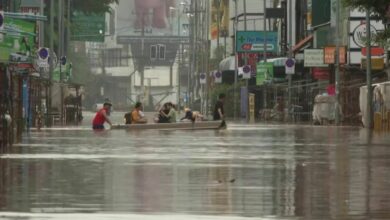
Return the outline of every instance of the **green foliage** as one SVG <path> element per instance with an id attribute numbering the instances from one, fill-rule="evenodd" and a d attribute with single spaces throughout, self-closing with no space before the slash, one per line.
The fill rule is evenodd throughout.
<path id="1" fill-rule="evenodd" d="M 390 4 L 389 0 L 343 0 L 344 5 L 353 8 L 357 8 L 361 10 L 364 10 L 368 8 L 375 14 L 380 18 L 382 18 L 382 20 L 385 16 L 387 7 L 386 6 Z"/>
<path id="2" fill-rule="evenodd" d="M 387 11 L 387 8 L 390 7 L 390 1 L 388 0 L 343 0 L 344 5 L 355 9 L 359 9 L 363 11 L 367 9 L 371 9 L 370 10 L 377 18 L 385 20 Z M 390 34 L 389 30 L 384 31 L 386 32 L 380 33 L 376 36 L 375 37 L 374 41 L 381 45 L 385 47 L 389 44 L 388 42 L 390 38 Z"/>
<path id="3" fill-rule="evenodd" d="M 386 48 L 390 47 L 390 42 L 389 44 L 390 36 L 390 29 L 388 28 L 386 29 L 382 32 L 377 33 L 377 35 L 376 35 L 374 40 L 382 47 Z"/>

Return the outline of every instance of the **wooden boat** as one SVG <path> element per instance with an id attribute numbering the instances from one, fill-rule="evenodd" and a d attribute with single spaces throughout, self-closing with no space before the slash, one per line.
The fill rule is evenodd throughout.
<path id="1" fill-rule="evenodd" d="M 213 130 L 222 129 L 226 128 L 226 124 L 225 121 L 197 121 L 195 122 L 188 122 L 166 123 L 162 123 L 140 124 L 115 124 L 110 128 L 113 129 L 126 129 L 143 130 L 147 129 L 164 130 L 201 130 L 208 129 Z"/>

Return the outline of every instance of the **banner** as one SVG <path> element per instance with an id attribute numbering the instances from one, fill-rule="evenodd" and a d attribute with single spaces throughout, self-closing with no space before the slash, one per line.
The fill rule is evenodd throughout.
<path id="1" fill-rule="evenodd" d="M 35 39 L 35 30 L 36 23 L 34 22 L 24 20 L 5 17 L 4 21 L 4 25 L 7 29 L 7 33 L 0 42 L 0 62 L 6 62 L 10 61 L 15 62 L 31 62 L 31 51 L 35 51 L 36 46 Z"/>
<path id="2" fill-rule="evenodd" d="M 274 73 L 274 67 L 272 62 L 265 62 L 267 63 L 261 62 L 263 63 L 257 63 L 256 80 L 256 85 L 262 85 L 264 81 L 273 79 Z"/>
<path id="3" fill-rule="evenodd" d="M 211 0 L 211 10 L 210 31 L 210 38 L 213 40 L 217 39 L 219 35 L 219 37 L 228 37 L 229 33 L 229 0 Z"/>
<path id="4" fill-rule="evenodd" d="M 64 65 L 60 64 L 56 67 L 53 71 L 52 79 L 53 81 L 62 82 L 68 82 L 72 77 L 72 65 L 71 63 L 67 63 Z M 61 65 L 61 70 L 60 72 L 60 68 L 59 65 Z"/>

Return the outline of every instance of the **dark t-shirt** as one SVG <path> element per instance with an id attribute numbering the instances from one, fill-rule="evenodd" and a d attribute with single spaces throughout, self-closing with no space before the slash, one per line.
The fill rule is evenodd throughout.
<path id="1" fill-rule="evenodd" d="M 219 100 L 218 100 L 215 106 L 213 114 L 213 119 L 216 120 L 221 120 L 221 118 L 219 114 L 218 109 L 221 109 L 222 114 L 224 115 L 224 113 L 223 102 Z"/>

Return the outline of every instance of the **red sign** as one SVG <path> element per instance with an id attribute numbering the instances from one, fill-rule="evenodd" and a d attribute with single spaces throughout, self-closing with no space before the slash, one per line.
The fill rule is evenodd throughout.
<path id="1" fill-rule="evenodd" d="M 383 56 L 384 54 L 384 49 L 379 47 L 375 47 L 371 48 L 371 55 L 374 56 Z M 363 47 L 361 53 L 362 51 L 362 55 L 364 56 L 367 56 L 367 48 L 365 47 Z"/>
<path id="2" fill-rule="evenodd" d="M 335 62 L 335 53 L 336 47 L 332 46 L 329 46 L 324 48 L 324 63 L 327 64 L 334 64 Z M 339 48 L 339 63 L 341 64 L 345 64 L 346 62 L 346 48 L 343 46 Z"/>
<path id="3" fill-rule="evenodd" d="M 314 67 L 313 69 L 312 67 L 312 75 L 314 79 L 323 80 L 328 80 L 329 78 L 329 69 L 327 68 Z"/>
<path id="4" fill-rule="evenodd" d="M 241 49 L 246 51 L 250 51 L 252 48 L 252 44 L 243 44 Z"/>

